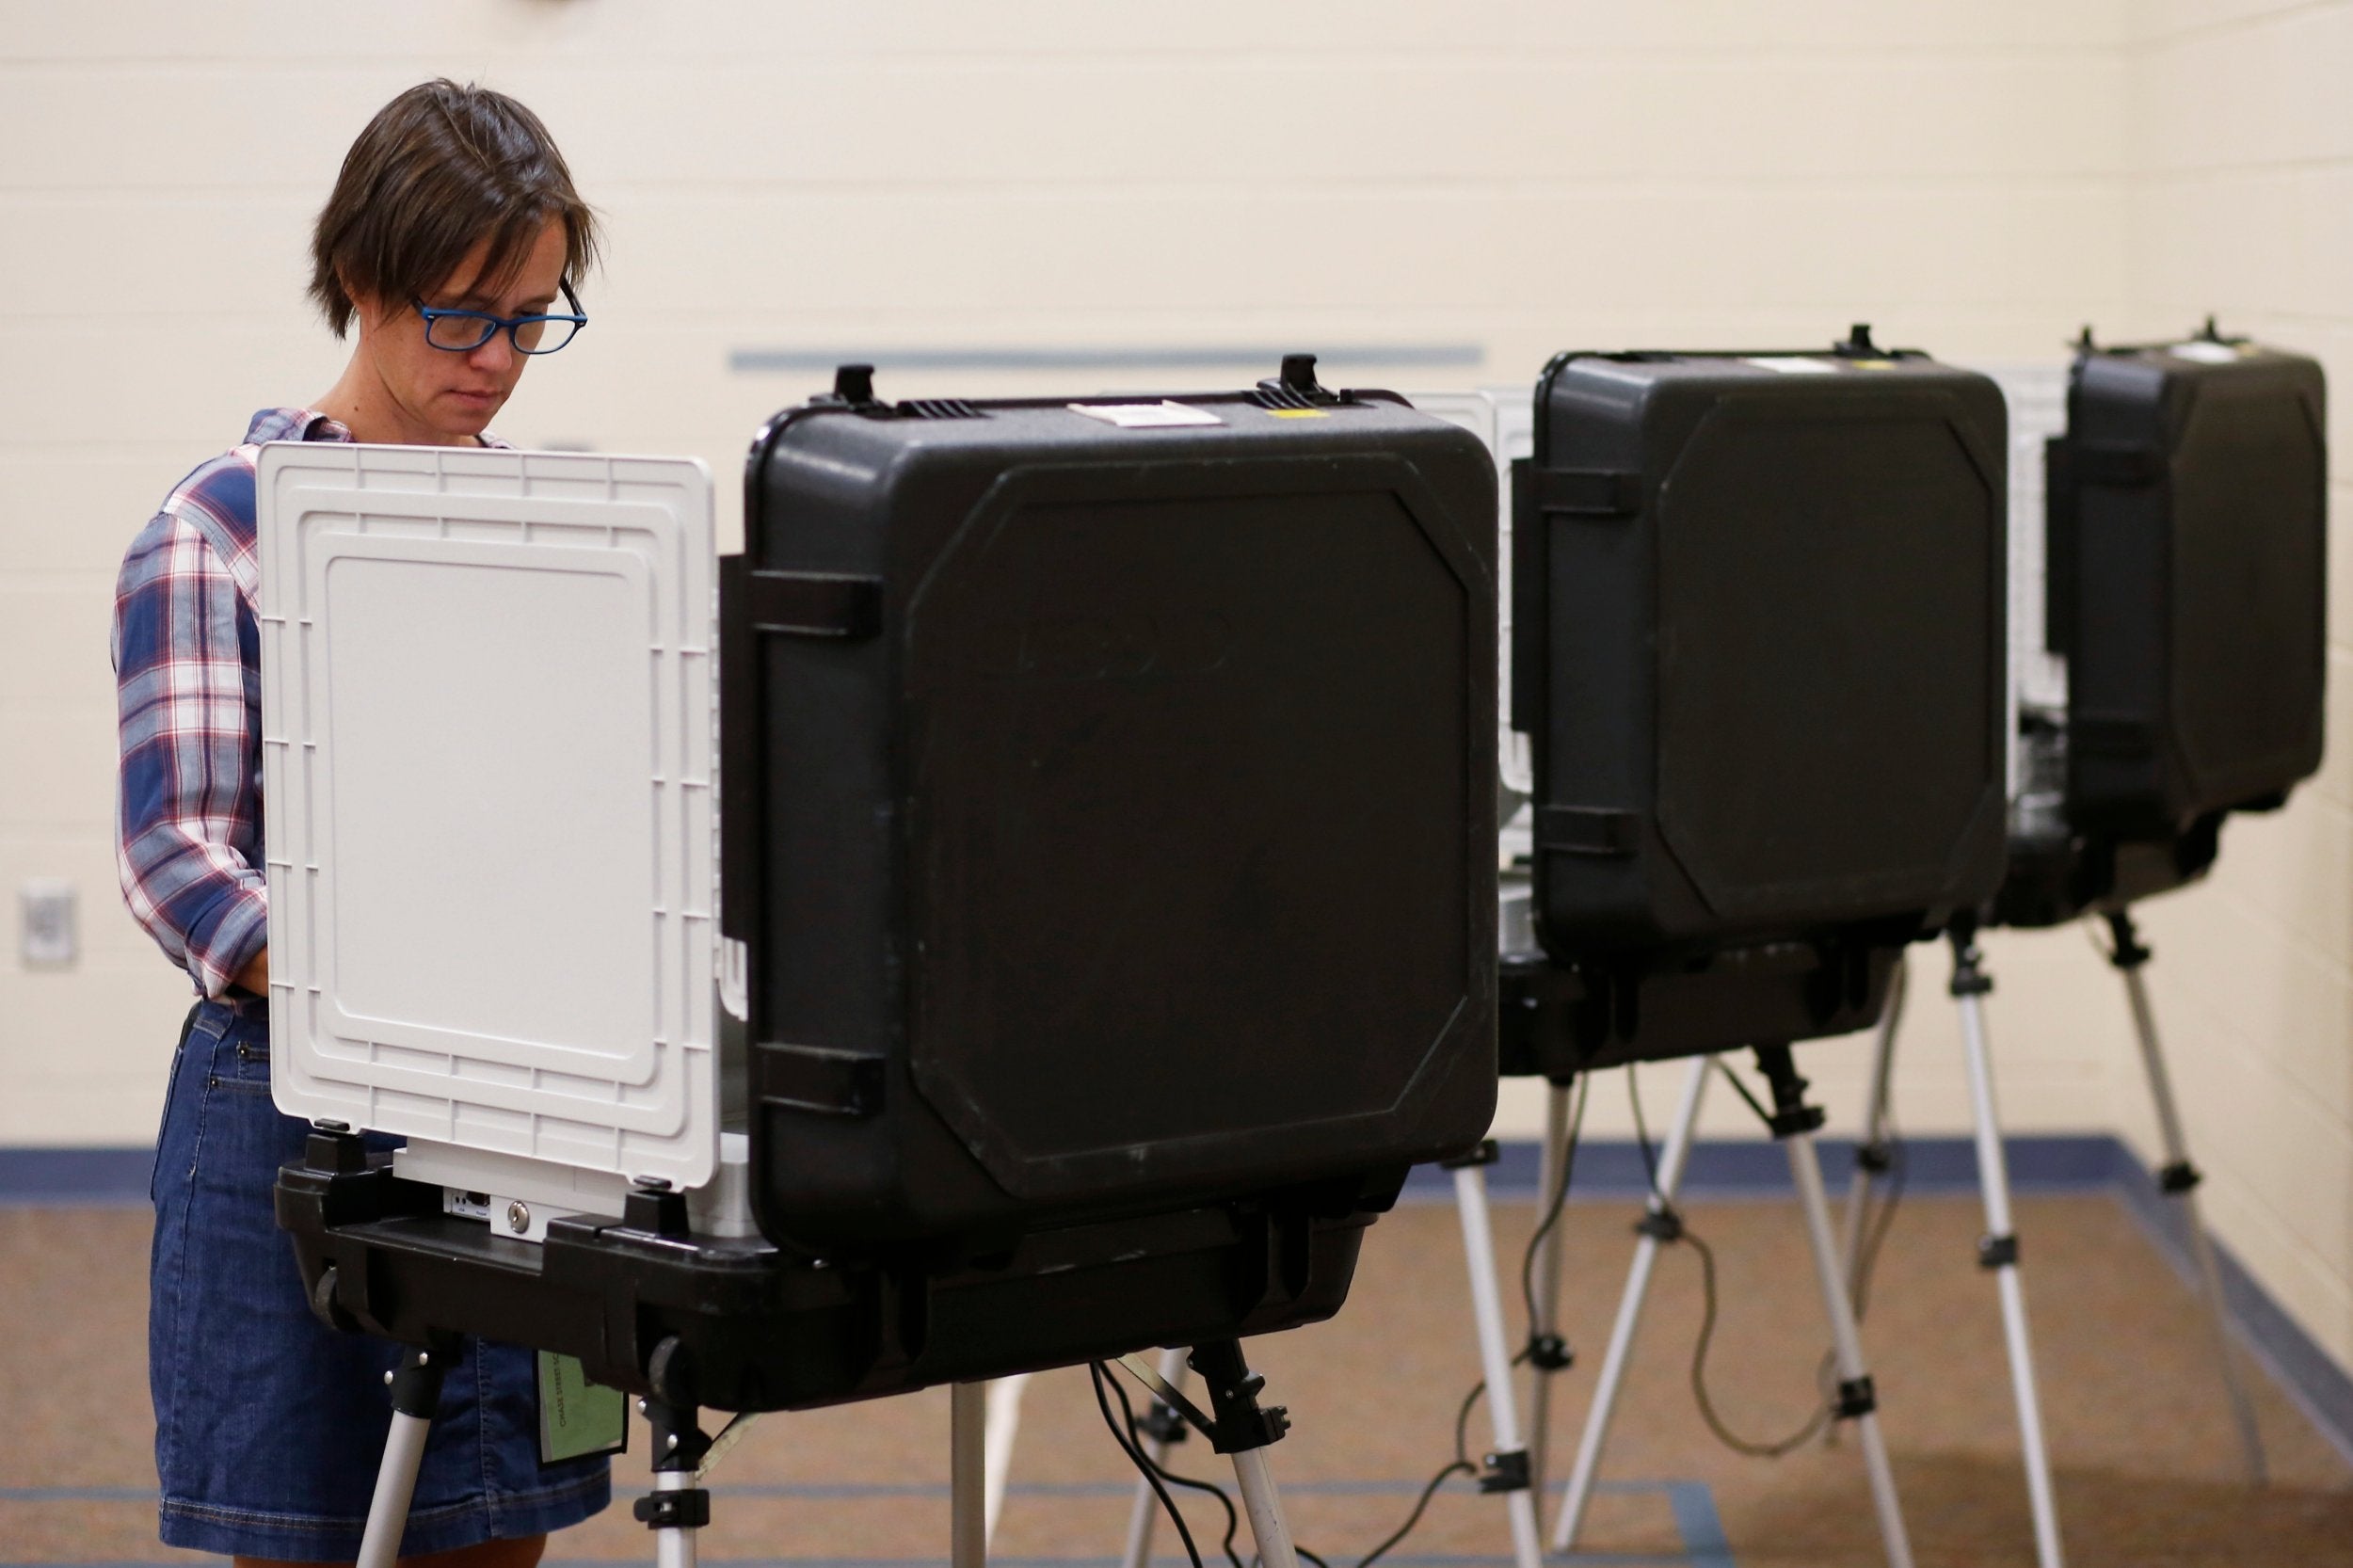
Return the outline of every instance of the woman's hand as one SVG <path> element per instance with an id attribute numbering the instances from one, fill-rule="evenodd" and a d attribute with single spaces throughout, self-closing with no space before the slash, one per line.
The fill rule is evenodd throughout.
<path id="1" fill-rule="evenodd" d="M 233 978 L 232 984 L 254 995 L 266 997 L 268 989 L 268 974 L 267 949 L 265 945 L 262 950 L 258 951 L 248 963 Z"/>

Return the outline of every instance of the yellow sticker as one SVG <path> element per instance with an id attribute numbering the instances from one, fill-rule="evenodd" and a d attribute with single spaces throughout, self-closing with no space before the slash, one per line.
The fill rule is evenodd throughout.
<path id="1" fill-rule="evenodd" d="M 1865 370 L 1881 370 L 1894 368 L 1897 361 L 1886 359 L 1857 359 L 1849 361 L 1853 368 Z"/>
<path id="2" fill-rule="evenodd" d="M 1319 419 L 1329 417 L 1324 410 L 1313 408 L 1267 409 L 1271 417 L 1281 419 Z"/>

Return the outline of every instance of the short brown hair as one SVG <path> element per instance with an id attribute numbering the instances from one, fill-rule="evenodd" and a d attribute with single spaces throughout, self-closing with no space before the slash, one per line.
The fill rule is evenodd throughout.
<path id="1" fill-rule="evenodd" d="M 355 312 L 354 293 L 397 303 L 421 296 L 445 280 L 475 244 L 489 239 L 484 279 L 503 282 L 520 266 L 547 221 L 561 217 L 567 229 L 567 278 L 577 279 L 597 258 L 599 241 L 592 211 L 575 192 L 568 168 L 542 121 L 520 103 L 496 90 L 439 79 L 407 89 L 378 111 L 353 144 L 313 231 L 312 295 L 338 337 L 344 336 Z"/>

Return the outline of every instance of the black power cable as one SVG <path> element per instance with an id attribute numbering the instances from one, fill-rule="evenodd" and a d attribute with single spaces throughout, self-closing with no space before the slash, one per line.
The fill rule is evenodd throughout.
<path id="1" fill-rule="evenodd" d="M 1712 1434 L 1729 1449 L 1753 1458 L 1780 1458 L 1817 1438 L 1832 1418 L 1827 1392 L 1819 1408 L 1803 1425 L 1784 1438 L 1764 1440 L 1750 1439 L 1733 1431 L 1721 1416 L 1707 1388 L 1705 1360 L 1721 1311 L 1714 1253 L 1664 1195 L 1659 1184 L 1657 1164 L 1645 1120 L 1635 1071 L 1629 1066 L 1626 1077 L 1637 1138 L 1653 1203 L 1657 1204 L 1661 1239 L 1688 1240 L 1701 1262 L 1704 1304 L 1702 1323 L 1695 1344 L 1689 1378 L 1700 1414 Z M 1756 1103 L 1738 1079 L 1719 1062 L 1718 1068 L 1753 1107 Z"/>
<path id="2" fill-rule="evenodd" d="M 1244 1568 L 1235 1545 L 1239 1526 L 1239 1516 L 1232 1500 L 1223 1488 L 1211 1482 L 1179 1475 L 1156 1459 L 1136 1440 L 1133 1454 L 1163 1481 L 1209 1494 L 1217 1499 L 1226 1517 L 1223 1549 L 1232 1568 Z M 1117 1399 L 1125 1430 L 1133 1441 L 1139 1429 L 1139 1420 L 1123 1384 L 1106 1374 L 1112 1394 Z"/>
<path id="3" fill-rule="evenodd" d="M 1535 1264 L 1544 1241 L 1559 1223 L 1572 1181 L 1591 1080 L 1586 1077 L 1579 1079 L 1559 1171 L 1549 1194 L 1542 1194 L 1545 1208 L 1531 1234 L 1521 1260 L 1520 1284 L 1529 1323 L 1528 1344 L 1511 1362 L 1514 1368 L 1531 1359 L 1541 1328 L 1534 1279 Z M 1483 1379 L 1474 1384 L 1459 1407 L 1455 1422 L 1453 1458 L 1428 1480 L 1402 1524 L 1356 1563 L 1356 1568 L 1369 1568 L 1403 1541 L 1417 1526 L 1437 1491 L 1455 1474 L 1478 1475 L 1478 1467 L 1468 1457 L 1467 1421 L 1488 1386 Z"/>
<path id="4" fill-rule="evenodd" d="M 1117 1443 L 1153 1491 L 1180 1537 L 1193 1568 L 1206 1568 L 1184 1518 L 1152 1464 L 1112 1413 L 1105 1386 L 1110 1375 L 1101 1361 L 1088 1363 L 1098 1408 Z"/>

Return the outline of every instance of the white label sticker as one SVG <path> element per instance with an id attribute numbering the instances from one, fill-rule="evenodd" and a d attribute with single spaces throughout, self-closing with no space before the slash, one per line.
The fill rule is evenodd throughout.
<path id="1" fill-rule="evenodd" d="M 1167 401 L 1150 404 L 1101 405 L 1069 404 L 1072 411 L 1124 428 L 1143 428 L 1221 425 L 1225 422 L 1210 411 Z"/>
<path id="2" fill-rule="evenodd" d="M 1816 358 L 1789 356 L 1747 357 L 1740 361 L 1753 367 L 1785 375 L 1813 375 L 1836 374 L 1841 367 L 1837 362 Z"/>
<path id="3" fill-rule="evenodd" d="M 2169 351 L 2174 357 L 2200 363 L 2212 364 L 2233 363 L 2241 357 L 2241 349 L 2236 345 L 2208 341 L 2194 341 L 2172 345 Z"/>

